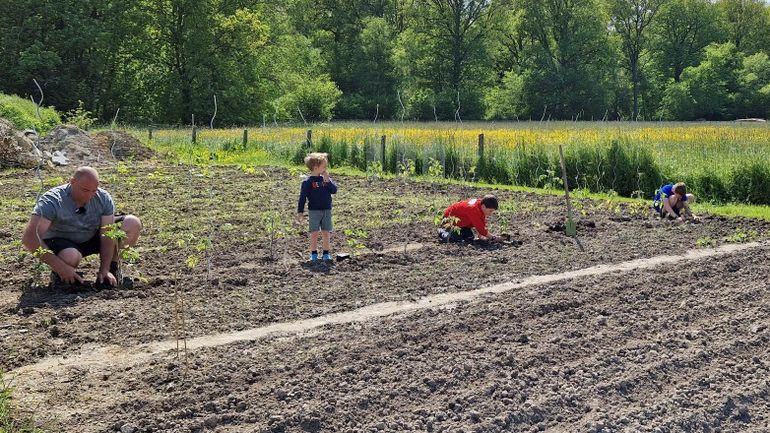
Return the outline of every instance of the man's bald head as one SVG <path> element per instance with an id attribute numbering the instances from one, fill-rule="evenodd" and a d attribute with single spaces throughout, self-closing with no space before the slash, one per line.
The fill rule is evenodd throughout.
<path id="1" fill-rule="evenodd" d="M 99 182 L 98 172 L 94 168 L 86 166 L 77 168 L 70 181 L 72 197 L 77 204 L 82 205 L 88 202 L 97 193 Z"/>
<path id="2" fill-rule="evenodd" d="M 82 180 L 95 180 L 98 184 L 99 180 L 99 176 L 97 170 L 91 167 L 87 166 L 82 166 L 77 169 L 73 175 L 73 179 L 77 181 Z"/>

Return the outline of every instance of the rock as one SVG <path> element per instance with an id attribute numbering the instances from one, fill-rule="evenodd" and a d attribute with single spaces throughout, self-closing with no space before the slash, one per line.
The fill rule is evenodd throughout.
<path id="1" fill-rule="evenodd" d="M 47 136 L 40 140 L 41 148 L 52 152 L 53 157 L 61 161 L 63 157 L 66 164 L 73 163 L 80 164 L 84 163 L 99 162 L 105 159 L 109 155 L 105 149 L 98 148 L 97 143 L 90 135 L 76 126 L 72 125 L 60 125 L 51 130 Z"/>
<path id="2" fill-rule="evenodd" d="M 61 151 L 57 150 L 52 154 L 50 158 L 51 160 L 55 165 L 64 166 L 68 165 L 68 160 L 67 158 Z"/>
<path id="3" fill-rule="evenodd" d="M 137 426 L 131 423 L 126 423 L 121 426 L 120 431 L 122 433 L 134 433 L 138 430 Z"/>
<path id="4" fill-rule="evenodd" d="M 0 118 L 0 167 L 11 167 L 34 168 L 40 164 L 42 153 L 35 147 L 32 139 L 20 132 L 16 131 L 11 123 L 4 119 Z"/>
<path id="5" fill-rule="evenodd" d="M 276 389 L 274 392 L 275 397 L 279 400 L 285 400 L 288 394 L 285 390 L 281 389 Z"/>

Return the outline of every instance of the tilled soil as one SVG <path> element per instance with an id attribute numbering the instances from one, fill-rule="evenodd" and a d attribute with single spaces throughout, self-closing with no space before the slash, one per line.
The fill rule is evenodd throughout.
<path id="1" fill-rule="evenodd" d="M 56 413 L 63 431 L 102 431 L 125 426 L 141 431 L 538 431 L 718 431 L 746 431 L 768 422 L 753 407 L 767 409 L 767 383 L 759 381 L 764 351 L 765 327 L 752 334 L 731 322 L 760 320 L 767 273 L 765 249 L 720 259 L 614 276 L 588 277 L 518 293 L 491 296 L 489 301 L 330 329 L 320 335 L 275 342 L 243 343 L 192 352 L 189 376 L 183 380 L 181 365 L 162 356 L 144 365 L 80 371 L 82 379 L 68 369 L 61 374 L 71 378 L 46 392 L 52 406 L 69 407 Z M 528 277 L 664 254 L 679 254 L 703 244 L 767 237 L 770 225 L 761 221 L 705 216 L 700 224 L 673 225 L 632 206 L 577 200 L 579 235 L 584 252 L 559 230 L 563 224 L 563 200 L 557 197 L 455 186 L 337 176 L 340 192 L 335 199 L 334 251 L 354 252 L 352 259 L 327 266 L 303 264 L 307 243 L 302 228 L 286 224 L 270 261 L 268 234 L 260 228 L 266 211 L 275 210 L 288 220 L 294 211 L 299 178 L 282 170 L 259 169 L 256 175 L 218 166 L 205 173 L 184 167 L 142 165 L 127 174 L 104 170 L 101 178 L 124 210 L 141 215 L 145 224 L 141 262 L 129 271 L 144 278 L 134 289 L 67 292 L 23 288 L 27 275 L 6 247 L 0 274 L 6 282 L 0 289 L 0 370 L 11 370 L 51 356 L 74 354 L 93 346 L 138 344 L 175 338 L 175 291 L 182 293 L 188 336 L 220 333 L 345 311 L 380 302 L 415 299 L 431 294 L 469 290 Z M 492 227 L 507 226 L 516 243 L 500 245 L 447 245 L 436 242 L 430 207 L 439 210 L 454 200 L 495 192 L 504 204 Z M 37 193 L 33 176 L 17 173 L 2 176 L 2 198 L 14 201 L 0 234 L 9 243 L 19 235 Z M 211 234 L 211 272 L 195 245 Z M 746 374 L 757 380 L 742 392 L 727 380 Z M 187 257 L 198 254 L 202 260 L 193 270 L 185 265 Z M 702 328 L 707 336 L 676 334 Z M 707 357 L 689 353 L 702 346 Z M 399 250 L 409 241 L 414 248 L 405 253 Z"/>
<path id="2" fill-rule="evenodd" d="M 62 431 L 131 431 L 388 432 L 415 431 L 442 432 L 563 431 L 574 432 L 766 432 L 770 424 L 770 408 L 768 303 L 770 263 L 765 260 L 770 246 L 761 247 L 726 256 L 680 263 L 657 272 L 633 271 L 584 277 L 486 296 L 474 302 L 451 305 L 366 322 L 331 326 L 300 337 L 237 343 L 190 352 L 187 364 L 170 354 L 139 363 L 77 366 L 24 376 L 19 389 L 25 395 L 43 394 Z"/>
<path id="3" fill-rule="evenodd" d="M 490 192 L 466 187 L 339 177 L 340 192 L 335 199 L 336 233 L 332 250 L 358 253 L 352 259 L 329 266 L 303 264 L 308 244 L 301 227 L 286 225 L 288 237 L 277 240 L 276 260 L 271 262 L 265 233 L 259 230 L 260 213 L 275 208 L 289 220 L 294 212 L 298 179 L 284 171 L 266 169 L 253 176 L 231 168 L 212 168 L 208 178 L 182 167 L 139 166 L 116 181 L 113 171 L 104 171 L 101 178 L 125 210 L 141 216 L 145 225 L 141 263 L 128 272 L 145 278 L 132 290 L 116 290 L 64 292 L 45 289 L 22 290 L 29 273 L 19 268 L 11 250 L 0 271 L 5 281 L 0 292 L 0 316 L 2 320 L 0 351 L 8 355 L 0 359 L 0 369 L 12 369 L 50 355 L 65 354 L 91 344 L 134 344 L 168 338 L 174 335 L 175 286 L 182 292 L 188 333 L 195 335 L 250 328 L 267 323 L 321 315 L 389 300 L 411 299 L 433 293 L 471 289 L 524 277 L 668 253 L 678 253 L 695 247 L 697 240 L 707 238 L 720 242 L 738 230 L 768 236 L 770 224 L 749 220 L 705 216 L 701 224 L 672 225 L 625 206 L 616 208 L 587 200 L 579 201 L 579 235 L 586 252 L 581 252 L 573 240 L 552 229 L 563 223 L 563 200 L 557 197 L 493 190 L 513 210 L 502 210 L 493 229 L 505 218 L 517 244 L 476 246 L 438 244 L 429 207 L 440 209 L 452 201 Z M 3 188 L 3 193 L 17 200 L 35 200 L 35 180 L 29 175 L 3 178 L 4 183 L 17 182 L 17 189 Z M 16 210 L 16 225 L 0 229 L 10 239 L 18 239 L 29 209 Z M 406 252 L 367 253 L 357 245 L 369 245 L 372 249 L 399 248 L 409 241 L 423 247 Z M 212 238 L 210 275 L 205 258 L 195 247 L 210 231 Z M 382 227 L 366 230 L 366 238 L 344 232 L 379 223 Z M 190 255 L 200 255 L 200 264 L 192 270 L 184 264 Z M 94 275 L 96 262 L 92 259 L 85 272 Z M 407 214 L 413 215 L 401 225 L 393 225 Z"/>

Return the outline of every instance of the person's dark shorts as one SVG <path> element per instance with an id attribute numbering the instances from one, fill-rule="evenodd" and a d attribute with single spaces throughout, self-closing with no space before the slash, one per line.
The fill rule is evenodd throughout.
<path id="1" fill-rule="evenodd" d="M 441 241 L 448 242 L 462 242 L 473 243 L 475 235 L 470 227 L 464 227 L 459 229 L 459 232 L 451 230 L 445 229 L 441 229 L 439 232 L 439 237 Z"/>
<path id="2" fill-rule="evenodd" d="M 83 257 L 100 253 L 100 243 L 101 237 L 98 229 L 88 241 L 82 243 L 78 243 L 65 238 L 55 238 L 45 239 L 44 241 L 50 250 L 57 256 L 62 250 L 69 248 L 74 248 L 78 250 Z M 124 215 L 115 215 L 115 222 L 120 222 L 124 220 Z"/>
<path id="3" fill-rule="evenodd" d="M 44 241 L 50 250 L 57 256 L 63 249 L 73 248 L 77 249 L 81 254 L 84 257 L 95 254 L 99 254 L 100 250 L 100 234 L 98 230 L 93 237 L 84 243 L 77 243 L 65 238 L 55 238 L 45 239 Z"/>

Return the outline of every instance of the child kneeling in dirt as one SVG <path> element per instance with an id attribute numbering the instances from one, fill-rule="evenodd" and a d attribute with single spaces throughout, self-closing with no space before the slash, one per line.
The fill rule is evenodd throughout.
<path id="1" fill-rule="evenodd" d="M 486 227 L 486 218 L 494 213 L 498 208 L 498 199 L 493 195 L 487 195 L 480 199 L 476 198 L 457 202 L 448 207 L 444 212 L 444 217 L 442 222 L 442 226 L 439 230 L 439 236 L 442 241 L 447 242 L 473 242 L 474 238 L 474 234 L 471 228 L 475 228 L 481 238 L 497 241 L 499 237 L 490 235 Z"/>
<path id="2" fill-rule="evenodd" d="M 333 229 L 332 220 L 332 194 L 337 193 L 337 187 L 331 179 L 327 171 L 328 163 L 328 155 L 324 153 L 311 153 L 303 160 L 311 173 L 302 183 L 298 206 L 297 221 L 301 222 L 304 216 L 305 201 L 308 202 L 310 245 L 311 252 L 310 261 L 315 263 L 318 259 L 317 247 L 319 231 L 322 237 L 323 245 L 322 261 L 331 263 L 330 248 L 330 234 Z"/>
<path id="3" fill-rule="evenodd" d="M 689 206 L 695 202 L 695 196 L 692 194 L 688 194 L 685 183 L 680 182 L 675 184 L 668 184 L 663 186 L 657 191 L 653 201 L 653 207 L 657 213 L 661 218 L 676 219 L 683 222 L 685 218 L 699 219 L 691 212 Z"/>

